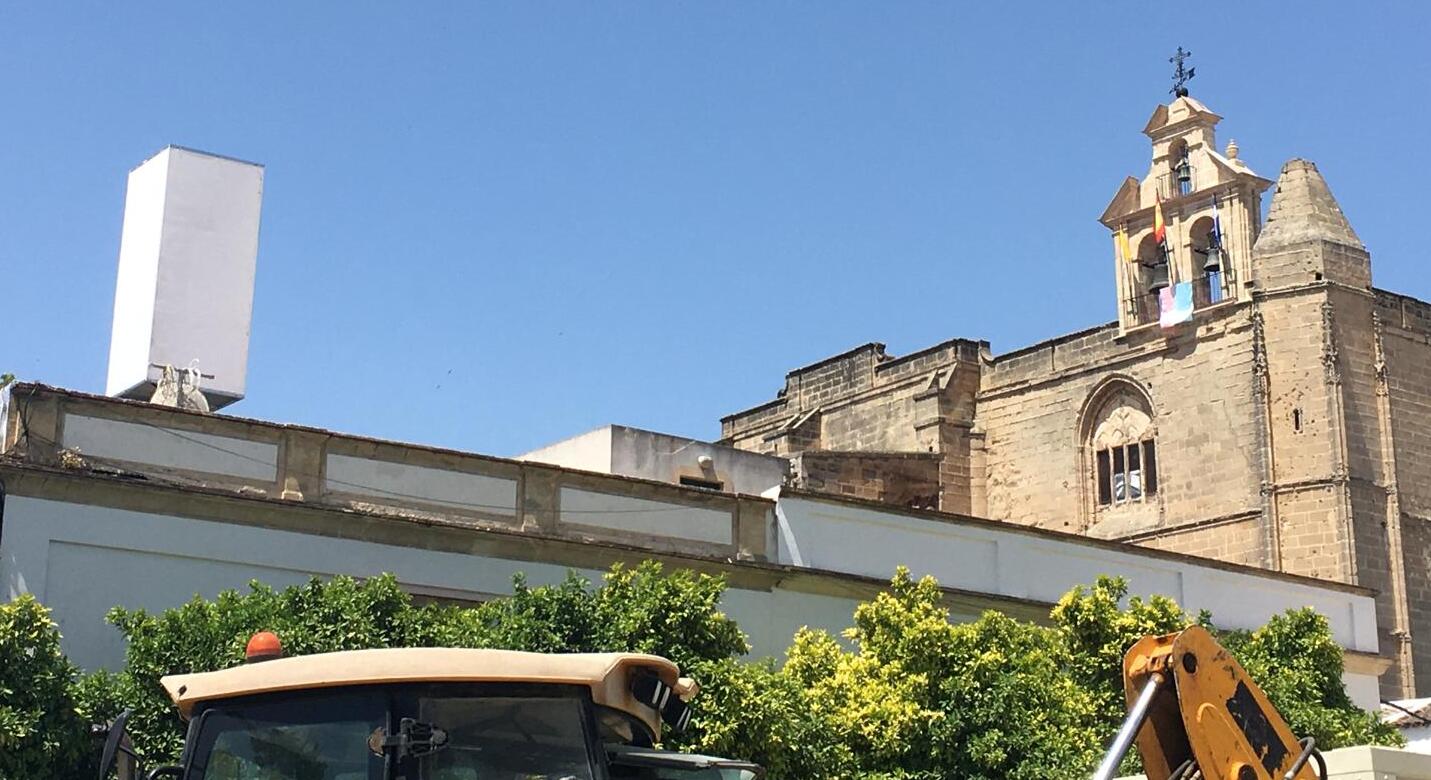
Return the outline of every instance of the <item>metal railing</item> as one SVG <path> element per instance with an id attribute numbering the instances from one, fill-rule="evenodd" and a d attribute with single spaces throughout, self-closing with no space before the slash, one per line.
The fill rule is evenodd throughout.
<path id="1" fill-rule="evenodd" d="M 1160 313 L 1160 307 L 1159 296 L 1157 292 L 1139 293 L 1127 301 L 1131 324 L 1135 326 L 1150 324 L 1158 321 Z"/>
<path id="2" fill-rule="evenodd" d="M 1194 310 L 1202 310 L 1226 301 L 1230 298 L 1227 292 L 1225 276 L 1221 273 L 1213 273 L 1200 276 L 1192 280 L 1192 293 Z M 1131 326 L 1135 327 L 1158 322 L 1161 312 L 1160 296 L 1158 292 L 1142 292 L 1125 301 Z"/>
<path id="3" fill-rule="evenodd" d="M 1226 297 L 1225 293 L 1223 273 L 1215 272 L 1201 276 L 1193 280 L 1193 304 L 1195 309 L 1203 309 L 1224 301 Z"/>
<path id="4" fill-rule="evenodd" d="M 1185 185 L 1180 182 L 1175 171 L 1170 171 L 1159 176 L 1157 180 L 1157 191 L 1162 199 L 1167 200 L 1178 198 L 1196 191 L 1198 182 L 1198 175 L 1196 167 L 1189 165 L 1190 181 Z"/>

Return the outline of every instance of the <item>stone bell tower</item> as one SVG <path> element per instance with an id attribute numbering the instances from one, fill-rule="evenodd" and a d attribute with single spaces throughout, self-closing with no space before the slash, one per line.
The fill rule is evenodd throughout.
<path id="1" fill-rule="evenodd" d="M 1141 180 L 1130 176 L 1122 184 L 1099 220 L 1113 232 L 1116 283 L 1120 330 L 1126 332 L 1158 322 L 1159 292 L 1168 286 L 1189 283 L 1195 309 L 1250 299 L 1252 247 L 1260 231 L 1261 194 L 1273 183 L 1255 174 L 1241 158 L 1234 140 L 1220 153 L 1215 146 L 1215 128 L 1221 117 L 1188 95 L 1185 83 L 1192 73 L 1179 68 L 1171 104 L 1157 106 L 1142 132 L 1151 140 L 1152 156 L 1149 171 Z M 1164 226 L 1162 241 L 1157 238 L 1155 227 L 1159 210 Z"/>

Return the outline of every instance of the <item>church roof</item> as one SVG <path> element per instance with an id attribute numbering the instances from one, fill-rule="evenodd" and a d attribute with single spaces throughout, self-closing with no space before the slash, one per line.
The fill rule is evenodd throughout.
<path id="1" fill-rule="evenodd" d="M 1346 218 L 1314 163 L 1303 159 L 1292 159 L 1284 165 L 1278 180 L 1265 225 L 1259 236 L 1254 248 L 1260 250 L 1319 240 L 1364 249 L 1364 246 Z"/>
<path id="2" fill-rule="evenodd" d="M 1223 118 L 1200 102 L 1188 96 L 1180 96 L 1167 105 L 1160 104 L 1154 111 L 1143 130 L 1145 134 L 1152 136 L 1165 127 L 1198 118 L 1202 118 L 1211 124 L 1215 124 Z"/>
<path id="3" fill-rule="evenodd" d="M 1214 149 L 1208 148 L 1206 151 L 1207 156 L 1218 166 L 1234 176 L 1244 174 L 1260 178 L 1245 162 L 1240 159 L 1230 159 L 1219 153 Z"/>
<path id="4" fill-rule="evenodd" d="M 1140 198 L 1140 181 L 1133 177 L 1127 177 L 1118 190 L 1100 218 L 1100 222 L 1111 228 L 1120 217 L 1137 210 L 1141 207 Z"/>

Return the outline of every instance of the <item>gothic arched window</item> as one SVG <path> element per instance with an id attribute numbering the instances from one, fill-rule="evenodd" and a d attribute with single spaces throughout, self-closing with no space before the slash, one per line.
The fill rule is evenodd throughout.
<path id="1" fill-rule="evenodd" d="M 1090 408 L 1091 416 L 1085 425 L 1088 449 L 1092 456 L 1091 478 L 1097 507 L 1106 507 L 1144 501 L 1158 492 L 1158 466 L 1155 429 L 1151 409 L 1145 395 L 1129 382 L 1115 381 L 1101 390 L 1096 401 Z"/>

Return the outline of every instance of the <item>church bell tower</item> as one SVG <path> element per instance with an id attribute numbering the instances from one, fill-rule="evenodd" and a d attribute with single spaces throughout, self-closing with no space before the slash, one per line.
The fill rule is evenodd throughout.
<path id="1" fill-rule="evenodd" d="M 1112 231 L 1120 331 L 1124 333 L 1170 320 L 1165 314 L 1174 301 L 1180 308 L 1194 310 L 1250 299 L 1252 247 L 1260 231 L 1261 195 L 1273 183 L 1255 174 L 1241 158 L 1235 140 L 1218 152 L 1214 130 L 1222 118 L 1190 95 L 1186 85 L 1194 71 L 1183 64 L 1188 54 L 1181 49 L 1171 61 L 1177 65 L 1171 103 L 1157 106 L 1142 132 L 1151 140 L 1152 153 L 1149 171 L 1142 179 L 1127 177 L 1099 220 Z"/>

